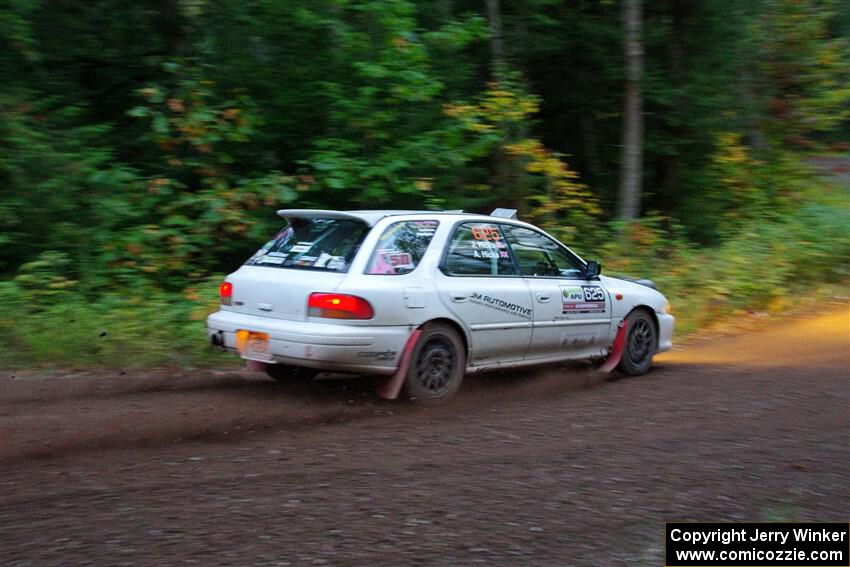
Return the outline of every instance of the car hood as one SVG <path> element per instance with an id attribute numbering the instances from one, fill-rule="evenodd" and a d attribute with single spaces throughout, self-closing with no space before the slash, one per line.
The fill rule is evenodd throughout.
<path id="1" fill-rule="evenodd" d="M 611 294 L 615 294 L 619 293 L 623 295 L 623 302 L 628 305 L 636 305 L 643 304 L 651 307 L 658 312 L 662 312 L 667 299 L 662 293 L 644 283 L 627 279 L 615 278 L 607 276 L 600 276 L 601 281 Z"/>

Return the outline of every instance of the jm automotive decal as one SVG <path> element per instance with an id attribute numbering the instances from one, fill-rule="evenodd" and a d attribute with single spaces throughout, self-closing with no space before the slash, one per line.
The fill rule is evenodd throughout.
<path id="1" fill-rule="evenodd" d="M 561 286 L 562 296 L 563 313 L 568 314 L 593 313 L 603 313 L 606 309 L 606 296 L 602 287 L 598 286 Z"/>
<path id="2" fill-rule="evenodd" d="M 532 308 L 523 306 L 476 292 L 473 292 L 470 297 L 470 302 L 479 305 L 491 308 L 526 319 L 530 319 L 532 314 Z"/>

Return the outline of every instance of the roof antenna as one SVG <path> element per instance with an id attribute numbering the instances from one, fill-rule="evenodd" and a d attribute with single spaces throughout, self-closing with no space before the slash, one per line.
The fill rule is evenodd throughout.
<path id="1" fill-rule="evenodd" d="M 491 212 L 490 216 L 495 217 L 504 218 L 514 220 L 518 220 L 517 211 L 516 209 L 497 208 Z"/>

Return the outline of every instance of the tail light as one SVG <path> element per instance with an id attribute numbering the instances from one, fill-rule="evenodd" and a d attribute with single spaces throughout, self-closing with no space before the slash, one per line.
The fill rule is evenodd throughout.
<path id="1" fill-rule="evenodd" d="M 233 287 L 232 283 L 225 281 L 219 286 L 220 302 L 223 305 L 231 306 L 232 302 Z"/>
<path id="2" fill-rule="evenodd" d="M 309 296 L 308 303 L 308 314 L 314 317 L 318 317 L 340 319 L 371 319 L 374 315 L 373 309 L 369 302 L 362 298 L 351 295 L 331 293 L 313 293 Z"/>

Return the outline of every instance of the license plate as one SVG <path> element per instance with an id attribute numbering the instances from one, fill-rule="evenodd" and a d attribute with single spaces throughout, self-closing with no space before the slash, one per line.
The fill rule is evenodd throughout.
<path id="1" fill-rule="evenodd" d="M 242 357 L 248 359 L 264 361 L 268 361 L 272 359 L 272 355 L 270 347 L 269 337 L 267 333 L 263 333 L 244 330 L 239 330 L 236 335 L 237 349 Z"/>

